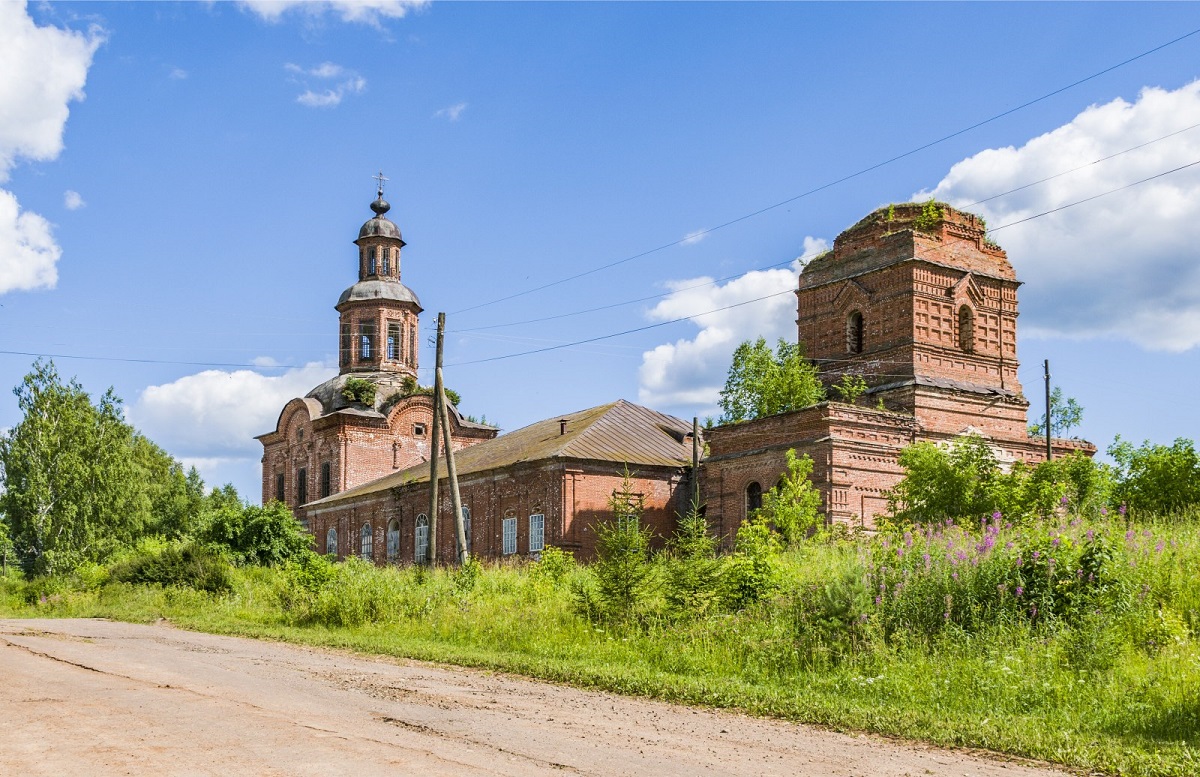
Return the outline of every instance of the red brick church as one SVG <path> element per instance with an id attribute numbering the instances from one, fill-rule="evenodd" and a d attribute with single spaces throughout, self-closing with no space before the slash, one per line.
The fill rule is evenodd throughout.
<path id="1" fill-rule="evenodd" d="M 969 432 L 985 436 L 1001 460 L 1036 462 L 1045 458 L 1045 441 L 1027 435 L 1027 402 L 1017 378 L 1017 279 L 1004 251 L 987 240 L 982 220 L 944 205 L 903 204 L 877 210 L 838 236 L 832 250 L 811 261 L 800 274 L 797 293 L 798 337 L 829 385 L 848 374 L 865 378 L 869 391 L 855 404 L 827 401 L 803 410 L 706 430 L 707 453 L 698 472 L 692 472 L 690 424 L 623 400 L 555 417 L 497 437 L 497 428 L 468 421 L 451 406 L 452 435 L 464 497 L 470 550 L 483 557 L 534 555 L 552 543 L 589 556 L 594 548 L 594 528 L 627 469 L 646 508 L 646 520 L 660 536 L 669 535 L 697 477 L 712 530 L 727 541 L 784 472 L 787 449 L 810 455 L 827 520 L 869 527 L 886 508 L 886 493 L 903 475 L 896 459 L 903 447 L 921 440 L 946 441 Z M 428 461 L 432 398 L 416 390 L 419 301 L 400 279 L 401 232 L 387 214 L 382 188 L 356 241 L 358 280 L 338 298 L 340 375 L 285 405 L 275 430 L 259 437 L 263 444 L 263 501 L 279 500 L 293 509 L 322 552 L 367 557 L 379 563 L 419 562 L 429 557 Z M 448 487 L 440 485 L 438 556 L 453 558 L 453 517 Z M 1081 440 L 1053 440 L 1054 455 L 1096 450 Z M 374 390 L 362 396 L 363 381 Z"/>

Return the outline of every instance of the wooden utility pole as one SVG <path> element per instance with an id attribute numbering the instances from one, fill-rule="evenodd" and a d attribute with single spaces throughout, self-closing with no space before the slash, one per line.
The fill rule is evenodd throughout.
<path id="1" fill-rule="evenodd" d="M 435 382 L 443 388 L 440 397 L 441 419 L 444 446 L 446 451 L 447 467 L 455 521 L 455 526 L 457 553 L 459 565 L 465 564 L 469 556 L 458 480 L 452 442 L 448 408 L 445 396 L 444 381 L 442 377 L 442 370 L 438 366 Z"/>
<path id="2" fill-rule="evenodd" d="M 1051 378 L 1048 358 L 1044 362 L 1045 399 L 1046 401 L 1045 422 L 1046 450 L 1047 462 L 1052 460 L 1051 414 Z"/>
<path id="3" fill-rule="evenodd" d="M 430 445 L 430 498 L 428 563 L 433 567 L 437 562 L 437 520 L 439 504 L 438 493 L 438 450 L 442 394 L 441 373 L 444 339 L 445 313 L 438 313 L 435 360 L 435 381 L 433 397 L 433 414 Z"/>
<path id="4" fill-rule="evenodd" d="M 700 455 L 699 430 L 698 417 L 694 417 L 692 428 L 692 475 L 691 480 L 692 502 L 692 512 L 699 513 L 700 501 L 699 464 Z"/>

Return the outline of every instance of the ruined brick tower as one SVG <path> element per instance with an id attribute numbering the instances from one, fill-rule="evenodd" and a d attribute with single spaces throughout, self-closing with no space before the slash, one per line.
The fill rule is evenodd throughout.
<path id="1" fill-rule="evenodd" d="M 836 237 L 833 250 L 812 261 L 801 273 L 797 292 L 798 338 L 831 384 L 846 373 L 861 375 L 870 384 L 872 400 L 882 399 L 888 409 L 913 414 L 928 432 L 958 434 L 968 425 L 990 436 L 1025 440 L 1027 404 L 1017 378 L 1016 331 L 1018 282 L 1004 251 L 985 239 L 985 226 L 980 218 L 937 203 L 910 203 L 878 209 Z"/>
<path id="2" fill-rule="evenodd" d="M 920 441 L 944 442 L 967 433 L 982 434 L 1001 462 L 1044 460 L 1046 440 L 1030 438 L 1027 429 L 1027 403 L 1017 379 L 1017 279 L 1003 249 L 987 240 L 983 220 L 940 203 L 907 203 L 880 208 L 837 236 L 833 249 L 811 261 L 800 274 L 797 291 L 797 338 L 829 387 L 848 374 L 864 378 L 868 392 L 853 405 L 837 401 L 838 393 L 830 392 L 830 401 L 797 411 L 711 429 L 706 436 L 710 451 L 701 474 L 708 516 L 718 532 L 728 538 L 785 471 L 786 450 L 793 449 L 814 459 L 812 480 L 821 493 L 826 519 L 870 527 L 876 514 L 887 512 L 887 492 L 904 476 L 897 459 L 904 446 Z M 1052 440 L 1055 457 L 1079 450 L 1091 456 L 1096 448 L 1084 440 Z"/>
<path id="3" fill-rule="evenodd" d="M 285 405 L 274 430 L 258 437 L 263 445 L 262 502 L 279 501 L 292 508 L 302 523 L 306 523 L 303 505 L 428 460 L 433 410 L 432 397 L 418 385 L 419 315 L 423 311 L 415 293 L 401 282 L 401 251 L 406 244 L 397 225 L 386 216 L 391 206 L 383 199 L 382 177 L 372 209 L 373 216 L 362 225 L 355 240 L 358 281 L 342 292 L 335 307 L 339 315 L 338 334 L 339 374 Z M 498 428 L 466 420 L 451 403 L 449 407 L 452 443 L 457 450 L 497 436 Z"/>

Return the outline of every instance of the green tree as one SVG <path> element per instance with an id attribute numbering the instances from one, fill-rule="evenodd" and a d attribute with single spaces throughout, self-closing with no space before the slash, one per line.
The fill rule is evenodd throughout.
<path id="1" fill-rule="evenodd" d="M 1114 499 L 1129 505 L 1131 509 L 1162 514 L 1178 513 L 1200 505 L 1200 458 L 1191 439 L 1177 438 L 1171 446 L 1153 444 L 1146 440 L 1137 448 L 1117 436 L 1107 453 L 1116 461 Z"/>
<path id="2" fill-rule="evenodd" d="M 717 555 L 717 539 L 710 534 L 707 519 L 694 507 L 688 513 L 680 518 L 676 531 L 669 543 L 670 559 L 667 570 L 666 591 L 666 600 L 674 613 L 706 614 L 719 602 L 721 594 L 721 567 Z"/>
<path id="3" fill-rule="evenodd" d="M 101 559 L 114 548 L 128 542 L 149 524 L 151 506 L 133 450 L 134 430 L 122 419 L 121 402 L 110 388 L 95 405 L 77 381 L 63 384 L 52 362 L 39 360 L 15 391 L 23 419 L 0 439 L 0 461 L 5 489 L 0 498 L 0 510 L 8 519 L 17 556 L 27 573 L 38 575 L 68 570 L 84 560 Z"/>
<path id="4" fill-rule="evenodd" d="M 644 507 L 644 496 L 633 491 L 631 474 L 626 469 L 621 488 L 613 494 L 609 501 L 613 519 L 596 524 L 597 559 L 591 568 L 597 579 L 599 596 L 606 615 L 622 617 L 631 615 L 638 604 L 645 600 L 651 592 L 654 582 L 654 571 L 649 562 L 649 544 L 652 530 L 640 525 Z"/>
<path id="5" fill-rule="evenodd" d="M 842 402 L 850 404 L 854 404 L 860 396 L 868 390 L 868 385 L 863 377 L 859 375 L 844 374 L 839 382 L 833 385 L 833 389 L 839 396 Z"/>
<path id="6" fill-rule="evenodd" d="M 824 388 L 819 379 L 816 367 L 805 358 L 802 346 L 779 339 L 775 352 L 771 351 L 763 337 L 754 342 L 745 341 L 735 349 L 725 386 L 720 393 L 719 404 L 723 411 L 720 423 L 731 423 L 765 417 L 814 405 L 825 398 Z"/>
<path id="7" fill-rule="evenodd" d="M 736 534 L 734 552 L 730 558 L 724 576 L 726 594 L 729 605 L 735 608 L 743 608 L 767 598 L 779 589 L 782 575 L 780 560 L 781 545 L 776 534 L 762 517 L 755 515 L 742 522 Z"/>
<path id="8" fill-rule="evenodd" d="M 966 518 L 975 519 L 989 515 L 1000 508 L 997 492 L 1001 473 L 997 461 L 986 441 L 978 435 L 967 435 L 956 439 L 947 451 L 932 442 L 921 442 L 907 447 L 900 453 L 899 462 L 906 472 L 905 476 L 889 494 L 889 509 L 898 519 L 923 523 Z"/>
<path id="9" fill-rule="evenodd" d="M 1055 386 L 1051 392 L 1050 403 L 1051 436 L 1064 436 L 1072 429 L 1081 425 L 1084 410 L 1074 398 L 1068 397 L 1064 399 L 1062 389 Z M 1045 436 L 1045 416 L 1039 421 L 1029 425 L 1029 434 L 1033 436 Z"/>
<path id="10" fill-rule="evenodd" d="M 312 551 L 312 539 L 301 527 L 287 507 L 278 502 L 272 502 L 264 506 L 248 505 L 238 502 L 231 503 L 218 497 L 213 506 L 202 518 L 198 538 L 207 543 L 227 548 L 236 565 L 252 565 L 277 566 Z"/>
<path id="11" fill-rule="evenodd" d="M 185 471 L 182 465 L 149 439 L 140 434 L 134 434 L 131 445 L 133 457 L 149 502 L 150 519 L 146 531 L 171 539 L 182 537 L 193 532 L 195 528 L 195 522 L 205 504 L 204 483 L 197 470 L 193 467 Z"/>
<path id="12" fill-rule="evenodd" d="M 785 544 L 792 547 L 821 525 L 822 517 L 820 513 L 821 496 L 810 479 L 814 463 L 807 454 L 797 457 L 793 448 L 786 452 L 787 471 L 776 486 L 763 494 L 763 504 L 757 514 L 780 533 Z"/>

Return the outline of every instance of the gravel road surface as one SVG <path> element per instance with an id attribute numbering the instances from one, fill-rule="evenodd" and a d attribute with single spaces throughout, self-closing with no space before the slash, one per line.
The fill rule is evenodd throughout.
<path id="1" fill-rule="evenodd" d="M 815 777 L 1001 777 L 1045 777 L 1066 773 L 868 736 L 848 736 L 801 725 L 576 689 L 494 673 L 406 661 L 365 658 L 277 643 L 189 632 L 166 625 L 137 625 L 97 620 L 0 620 L 0 774 L 47 775 L 493 775 L 803 775 Z"/>

